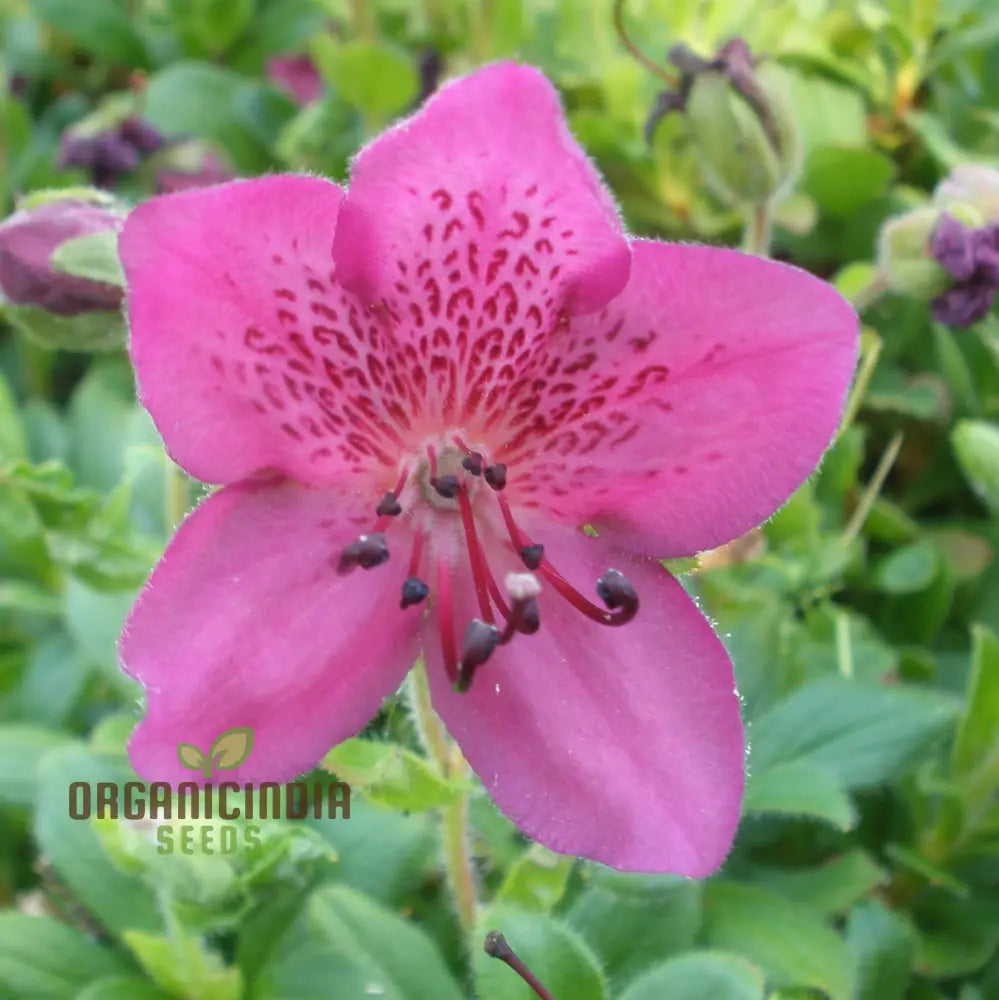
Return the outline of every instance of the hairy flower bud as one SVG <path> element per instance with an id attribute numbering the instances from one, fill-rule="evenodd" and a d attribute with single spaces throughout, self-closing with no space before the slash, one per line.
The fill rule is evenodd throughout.
<path id="1" fill-rule="evenodd" d="M 733 205 L 755 205 L 767 201 L 789 186 L 800 167 L 800 144 L 796 124 L 780 69 L 772 64 L 759 65 L 743 39 L 735 38 L 722 47 L 711 60 L 704 60 L 683 46 L 675 46 L 668 56 L 682 74 L 677 90 L 661 93 L 646 130 L 649 135 L 661 117 L 674 111 L 686 114 L 696 154 L 709 184 L 721 198 Z"/>
<path id="2" fill-rule="evenodd" d="M 890 290 L 927 302 L 948 287 L 950 279 L 947 272 L 930 254 L 930 241 L 941 214 L 934 208 L 927 207 L 914 210 L 890 220 L 882 228 L 879 238 L 878 254 L 879 270 L 885 275 Z"/>
<path id="3" fill-rule="evenodd" d="M 63 135 L 60 153 L 60 165 L 64 167 L 77 167 L 88 172 L 93 183 L 100 187 L 111 187 L 120 177 L 136 170 L 144 160 L 167 145 L 167 140 L 156 128 L 135 114 L 122 118 L 116 108 L 114 112 L 103 112 L 94 120 L 89 119 L 69 130 Z"/>
<path id="4" fill-rule="evenodd" d="M 17 212 L 0 225 L 0 290 L 8 301 L 16 305 L 35 306 L 59 316 L 72 316 L 97 310 L 118 310 L 122 300 L 122 289 L 118 285 L 68 273 L 53 265 L 53 256 L 62 246 L 75 239 L 118 230 L 124 215 L 108 205 L 72 197 L 47 202 Z"/>

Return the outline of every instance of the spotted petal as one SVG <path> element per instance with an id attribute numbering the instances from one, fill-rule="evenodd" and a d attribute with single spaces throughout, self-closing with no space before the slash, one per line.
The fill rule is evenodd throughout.
<path id="1" fill-rule="evenodd" d="M 413 390 L 404 380 L 387 378 L 386 348 L 377 322 L 340 289 L 332 272 L 331 246 L 343 192 L 334 184 L 316 178 L 289 175 L 233 183 L 150 200 L 130 214 L 119 242 L 128 284 L 127 302 L 131 334 L 130 350 L 137 372 L 141 399 L 152 415 L 173 457 L 194 476 L 208 482 L 229 483 L 265 467 L 274 467 L 303 483 L 319 485 L 337 481 L 344 474 L 390 465 Z"/>
<path id="2" fill-rule="evenodd" d="M 642 604 L 636 618 L 623 627 L 606 627 L 586 619 L 548 588 L 540 595 L 542 629 L 531 637 L 518 636 L 481 667 L 468 694 L 456 694 L 447 682 L 438 647 L 428 639 L 426 653 L 435 707 L 498 806 L 527 834 L 555 851 L 586 856 L 620 869 L 703 877 L 717 868 L 729 851 L 738 821 L 743 784 L 743 737 L 731 666 L 725 649 L 681 586 L 655 562 L 621 554 L 604 541 L 551 525 L 538 527 L 533 534 L 544 539 L 546 554 L 567 579 L 588 591 L 610 565 L 623 571 L 637 588 Z M 467 602 L 458 618 L 475 613 Z M 456 590 L 468 602 L 468 588 Z"/>
<path id="3" fill-rule="evenodd" d="M 417 115 L 377 138 L 357 157 L 336 234 L 334 253 L 341 281 L 367 301 L 383 303 L 401 336 L 410 339 L 430 377 L 427 387 L 435 408 L 462 423 L 494 407 L 530 349 L 553 328 L 561 311 L 577 314 L 599 309 L 625 286 L 630 256 L 614 206 L 593 168 L 568 131 L 556 92 L 541 73 L 526 66 L 495 64 L 443 88 Z"/>
<path id="4" fill-rule="evenodd" d="M 858 352 L 858 320 L 852 309 L 832 287 L 797 268 L 724 249 L 636 242 L 628 288 L 600 313 L 577 319 L 532 360 L 522 378 L 523 388 L 509 400 L 501 431 L 507 440 L 498 455 L 508 463 L 511 500 L 572 523 L 593 523 L 623 546 L 659 556 L 683 556 L 729 541 L 770 516 L 815 468 L 837 429 Z"/>
<path id="5" fill-rule="evenodd" d="M 236 781 L 285 781 L 316 765 L 328 748 L 359 731 L 400 683 L 415 659 L 418 616 L 398 611 L 398 595 L 405 568 L 404 559 L 339 577 L 334 569 L 339 551 L 371 521 L 367 506 L 348 494 L 309 490 L 285 481 L 230 485 L 204 502 L 184 523 L 139 598 L 127 622 L 120 651 L 125 670 L 146 687 L 147 711 L 129 746 L 132 763 L 143 779 L 177 781 L 198 778 L 178 762 L 178 744 L 192 744 L 206 754 L 219 734 L 236 727 L 252 726 L 255 741 L 249 761 L 225 776 Z"/>

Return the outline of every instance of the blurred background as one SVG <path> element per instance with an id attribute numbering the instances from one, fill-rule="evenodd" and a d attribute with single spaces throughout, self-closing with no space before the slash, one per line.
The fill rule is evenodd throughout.
<path id="1" fill-rule="evenodd" d="M 339 998 L 528 1000 L 531 988 L 480 949 L 485 930 L 497 926 L 558 1000 L 807 1000 L 986 1000 L 999 997 L 999 521 L 999 255 L 999 37 L 999 12 L 991 0 L 629 0 L 0 0 L 0 244 L 0 997 L 4 1000 L 335 1000 Z M 863 314 L 863 352 L 843 428 L 821 469 L 768 524 L 726 547 L 672 568 L 715 620 L 734 658 L 751 744 L 745 818 L 725 870 L 705 882 L 622 874 L 530 845 L 475 787 L 425 758 L 404 699 L 389 704 L 362 737 L 335 750 L 310 780 L 348 779 L 354 790 L 350 820 L 264 823 L 259 843 L 228 853 L 159 854 L 150 824 L 68 818 L 67 783 L 129 778 L 125 742 L 138 717 L 138 689 L 118 671 L 115 646 L 125 613 L 176 524 L 204 491 L 173 468 L 135 394 L 124 339 L 115 233 L 129 207 L 151 195 L 279 170 L 314 171 L 345 181 L 350 158 L 367 139 L 420 104 L 444 79 L 509 56 L 542 67 L 562 92 L 573 130 L 603 172 L 634 234 L 731 245 L 794 262 L 835 283 Z M 460 924 L 442 859 L 440 814 L 466 808 L 478 898 L 473 920 Z"/>

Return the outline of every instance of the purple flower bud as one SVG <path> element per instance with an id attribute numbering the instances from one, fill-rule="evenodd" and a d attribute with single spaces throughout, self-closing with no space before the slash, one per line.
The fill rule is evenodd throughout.
<path id="1" fill-rule="evenodd" d="M 137 149 L 123 138 L 115 130 L 96 135 L 80 137 L 67 133 L 63 140 L 59 162 L 61 167 L 72 166 L 87 170 L 93 183 L 100 187 L 111 187 L 121 175 L 130 173 L 138 167 L 141 157 Z"/>
<path id="2" fill-rule="evenodd" d="M 266 74 L 270 81 L 290 96 L 300 105 L 306 105 L 318 99 L 323 91 L 322 79 L 315 65 L 307 54 L 272 57 L 267 63 Z"/>
<path id="3" fill-rule="evenodd" d="M 930 251 L 935 260 L 959 281 L 965 281 L 971 277 L 975 269 L 975 249 L 973 245 L 974 231 L 965 226 L 952 216 L 945 213 L 941 217 L 930 238 Z"/>
<path id="4" fill-rule="evenodd" d="M 122 221 L 120 216 L 106 208 L 80 200 L 66 199 L 46 203 L 32 209 L 15 213 L 0 225 L 0 290 L 12 304 L 36 306 L 56 315 L 69 316 L 97 310 L 116 310 L 122 302 L 122 289 L 114 285 L 73 276 L 55 269 L 51 263 L 51 257 L 58 247 L 71 239 L 118 228 Z"/>
<path id="5" fill-rule="evenodd" d="M 958 283 L 932 300 L 931 305 L 933 316 L 939 322 L 954 327 L 968 327 L 984 317 L 990 311 L 996 296 L 996 285 L 983 279 L 973 278 L 967 281 Z"/>
<path id="6" fill-rule="evenodd" d="M 971 243 L 975 266 L 975 275 L 990 283 L 995 287 L 999 289 L 999 228 L 995 224 L 972 231 Z"/>
<path id="7" fill-rule="evenodd" d="M 166 143 L 165 137 L 153 126 L 139 116 L 133 116 L 122 121 L 118 128 L 118 133 L 121 138 L 135 149 L 137 153 L 144 157 L 159 151 Z"/>

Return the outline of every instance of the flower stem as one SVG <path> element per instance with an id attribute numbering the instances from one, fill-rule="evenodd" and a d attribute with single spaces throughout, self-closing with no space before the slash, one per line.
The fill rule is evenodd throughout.
<path id="1" fill-rule="evenodd" d="M 859 535 L 897 457 L 903 441 L 903 432 L 897 432 L 890 441 L 877 466 L 841 538 L 841 544 L 844 549 L 849 547 Z"/>
<path id="2" fill-rule="evenodd" d="M 468 936 L 475 931 L 477 911 L 477 893 L 469 846 L 468 792 L 464 792 L 442 810 L 442 832 L 445 872 L 462 931 Z M 457 745 L 451 742 L 432 706 L 425 667 L 422 658 L 410 673 L 408 682 L 409 696 L 418 732 L 429 754 L 445 777 L 461 780 L 468 776 L 468 767 Z"/>
<path id="3" fill-rule="evenodd" d="M 762 257 L 769 257 L 772 232 L 771 207 L 769 201 L 764 201 L 750 207 L 747 212 L 742 245 L 743 251 Z"/>

